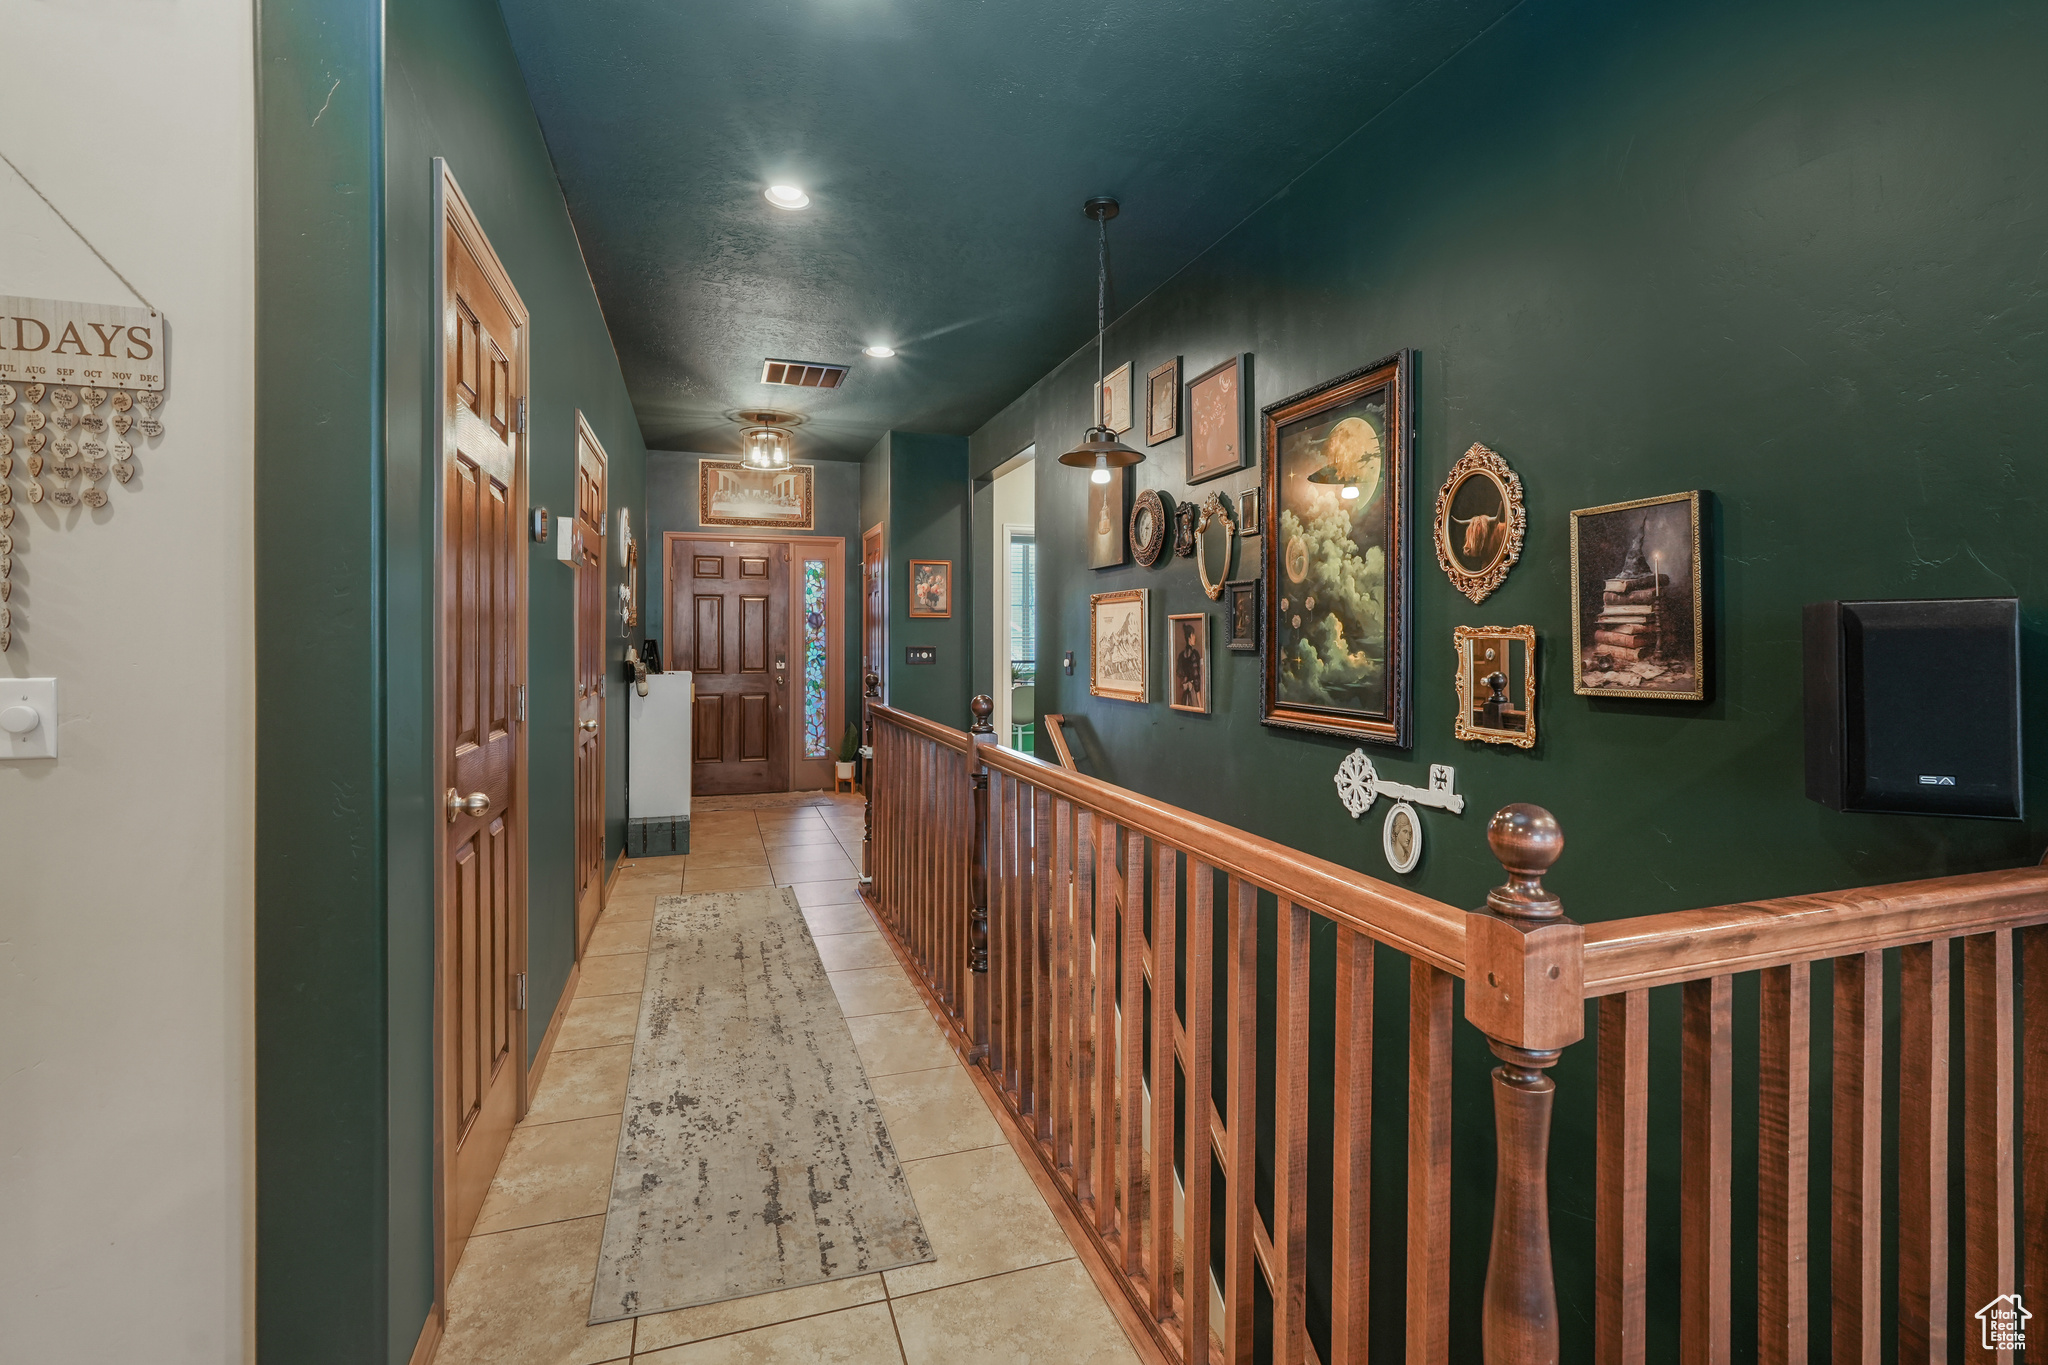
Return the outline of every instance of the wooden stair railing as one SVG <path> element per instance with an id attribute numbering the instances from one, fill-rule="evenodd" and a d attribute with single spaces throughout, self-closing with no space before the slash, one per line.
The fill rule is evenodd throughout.
<path id="1" fill-rule="evenodd" d="M 1488 829 L 1508 878 L 1479 911 L 1464 911 L 994 743 L 982 697 L 966 733 L 879 704 L 871 677 L 866 722 L 872 760 L 864 888 L 896 949 L 943 1021 L 1142 1355 L 1155 1362 L 1249 1364 L 1263 1331 L 1273 1361 L 1348 1364 L 1367 1360 L 1374 1098 L 1407 1105 L 1405 1204 L 1376 1220 L 1405 1227 L 1404 1360 L 1419 1365 L 1449 1360 L 1451 1318 L 1473 1302 L 1450 1285 L 1452 981 L 1467 980 L 1465 1013 L 1494 1049 L 1495 1218 L 1479 1319 L 1487 1365 L 1545 1365 L 1560 1358 L 1547 1196 L 1553 1064 L 1597 1016 L 1596 1142 L 1593 1359 L 1604 1365 L 1644 1362 L 1648 1348 L 1649 992 L 1671 986 L 1681 998 L 1678 1359 L 1721 1363 L 1733 1355 L 1732 1283 L 1734 976 L 1758 973 L 1757 1359 L 1803 1360 L 1811 1331 L 1831 1332 L 1835 1361 L 1875 1361 L 1894 1332 L 1900 1360 L 1939 1361 L 1973 1310 L 2004 1292 L 2048 1304 L 2048 869 L 2021 869 L 1578 925 L 1541 884 L 1564 842 L 1547 812 L 1508 806 Z M 1327 1130 L 1328 1296 L 1309 1322 L 1310 939 L 1334 960 L 1332 1118 Z M 1825 1223 L 1834 1276 L 1825 1323 L 1806 1301 L 1812 1052 L 1832 1050 L 1833 1116 Z M 1898 954 L 1897 1315 L 1887 1322 L 1882 1291 L 1885 958 Z M 1379 950 L 1407 959 L 1406 1076 L 1374 1076 L 1374 963 Z M 1951 1103 L 1963 1112 L 1962 1207 L 1953 1223 L 1947 1205 Z M 1808 1038 L 1819 962 L 1832 1000 L 1832 1037 Z M 1961 1047 L 1948 1037 L 1953 946 L 1960 939 Z M 1948 1302 L 1950 1235 L 1961 1239 L 1966 1305 Z M 1272 1067 L 1270 1145 L 1261 1139 L 1259 1068 Z M 1260 924 L 1270 925 L 1278 959 L 1261 990 Z M 1212 1178 L 1187 1181 L 1188 1154 L 1207 1152 Z M 1270 1219 L 1256 1197 L 1261 1160 L 1271 1167 Z M 1259 1046 L 1261 997 L 1275 1020 L 1269 1048 Z M 1220 1227 L 1222 1263 L 1199 1273 Z"/>

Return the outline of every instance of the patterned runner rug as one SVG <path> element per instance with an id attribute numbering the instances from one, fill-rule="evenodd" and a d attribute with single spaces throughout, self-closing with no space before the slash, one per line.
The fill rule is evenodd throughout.
<path id="1" fill-rule="evenodd" d="M 646 982 L 589 1319 L 595 1324 L 926 1262 L 934 1256 L 838 1003 L 792 891 L 779 888 L 664 897 L 657 903 Z"/>

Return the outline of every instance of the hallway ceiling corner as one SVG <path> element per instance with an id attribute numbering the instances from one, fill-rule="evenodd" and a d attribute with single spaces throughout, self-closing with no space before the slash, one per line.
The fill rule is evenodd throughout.
<path id="1" fill-rule="evenodd" d="M 1113 194 L 1125 205 L 1112 250 L 1113 314 L 1139 300 L 1516 4 L 1516 0 L 1447 0 L 1422 6 L 1381 0 L 1294 0 L 1251 6 L 1219 0 L 1107 5 L 1055 0 L 1029 7 L 943 0 L 787 0 L 779 5 L 500 1 L 613 336 L 648 447 L 726 452 L 739 448 L 733 410 L 769 405 L 801 410 L 800 457 L 858 459 L 886 429 L 968 434 L 1092 335 L 1095 229 L 1079 209 L 1089 195 Z M 807 392 L 760 382 L 769 358 L 850 365 L 840 388 Z M 809 207 L 780 210 L 763 193 L 776 183 L 802 187 Z M 877 344 L 896 348 L 892 359 L 862 353 Z"/>

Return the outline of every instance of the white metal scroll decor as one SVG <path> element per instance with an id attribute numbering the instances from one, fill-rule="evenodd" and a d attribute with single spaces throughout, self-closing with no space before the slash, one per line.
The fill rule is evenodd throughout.
<path id="1" fill-rule="evenodd" d="M 163 402 L 168 348 L 165 319 L 155 310 L 0 295 L 0 653 L 11 647 L 14 632 L 11 573 L 20 538 L 14 528 L 18 499 L 37 507 L 102 509 L 109 505 L 108 479 L 128 485 L 137 472 L 134 460 L 139 443 L 154 449 L 165 429 L 156 415 Z M 46 511 L 44 521 L 53 532 L 68 524 Z"/>
<path id="2" fill-rule="evenodd" d="M 1465 798 L 1454 791 L 1455 771 L 1451 765 L 1431 764 L 1428 787 L 1419 787 L 1387 780 L 1378 775 L 1369 756 L 1361 747 L 1348 754 L 1338 768 L 1335 779 L 1339 796 L 1348 813 L 1355 819 L 1364 815 L 1381 795 L 1458 814 L 1464 809 Z"/>

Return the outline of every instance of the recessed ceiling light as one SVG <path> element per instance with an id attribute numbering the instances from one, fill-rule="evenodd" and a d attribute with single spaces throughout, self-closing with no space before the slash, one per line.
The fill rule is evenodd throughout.
<path id="1" fill-rule="evenodd" d="M 893 357 L 897 354 L 892 347 L 886 345 L 879 344 L 865 347 L 862 353 L 872 358 L 884 359 Z"/>
<path id="2" fill-rule="evenodd" d="M 809 197 L 801 188 L 790 185 L 775 185 L 766 190 L 766 197 L 770 203 L 779 208 L 790 210 L 802 209 L 810 203 Z"/>

